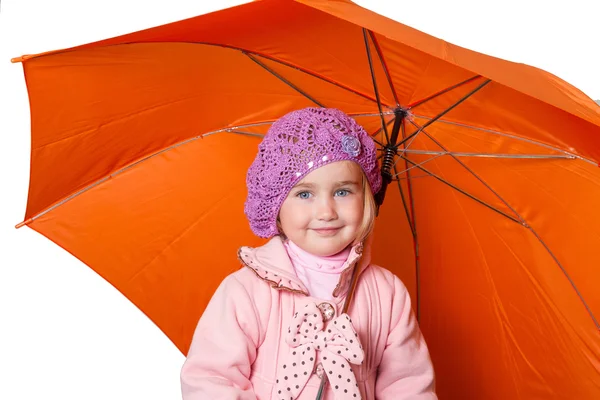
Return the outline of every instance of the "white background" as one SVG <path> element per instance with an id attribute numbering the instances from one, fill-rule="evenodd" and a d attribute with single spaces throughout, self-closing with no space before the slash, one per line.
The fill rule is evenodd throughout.
<path id="1" fill-rule="evenodd" d="M 180 399 L 179 371 L 184 358 L 165 336 L 140 312 L 113 288 L 72 256 L 28 228 L 14 230 L 14 225 L 22 220 L 26 203 L 29 167 L 29 124 L 28 103 L 21 65 L 9 63 L 11 57 L 81 44 L 193 16 L 238 3 L 234 1 L 150 0 L 3 0 L 0 12 L 0 186 L 0 399 L 14 400 L 33 399 Z M 572 83 L 593 98 L 600 98 L 600 0 L 545 1 L 541 0 L 446 1 L 362 0 L 358 4 L 453 43 L 499 57 L 530 64 L 547 70 Z"/>

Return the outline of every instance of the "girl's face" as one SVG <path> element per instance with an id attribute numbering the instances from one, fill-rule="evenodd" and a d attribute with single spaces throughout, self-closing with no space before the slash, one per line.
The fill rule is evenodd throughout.
<path id="1" fill-rule="evenodd" d="M 294 186 L 281 206 L 279 217 L 281 228 L 285 236 L 305 251 L 317 256 L 329 256 L 340 252 L 355 240 L 363 220 L 364 207 L 363 176 L 360 166 L 350 161 L 342 161 L 329 164 L 309 173 L 299 183 Z"/>

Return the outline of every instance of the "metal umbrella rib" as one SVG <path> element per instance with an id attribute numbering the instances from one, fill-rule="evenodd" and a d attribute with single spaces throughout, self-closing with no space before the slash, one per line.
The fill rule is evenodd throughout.
<path id="1" fill-rule="evenodd" d="M 414 103 L 408 105 L 408 108 L 411 110 L 429 101 L 438 97 L 455 89 L 471 82 L 477 79 L 481 78 L 481 75 L 477 75 L 451 86 L 423 99 L 419 100 Z"/>
<path id="2" fill-rule="evenodd" d="M 390 75 L 389 70 L 381 49 L 374 33 L 369 30 L 368 32 L 377 54 L 385 74 L 396 104 L 396 107 L 400 107 L 400 105 L 394 85 Z"/>
<path id="3" fill-rule="evenodd" d="M 434 178 L 443 183 L 472 199 L 490 209 L 502 215 L 516 223 L 523 224 L 520 220 L 504 212 L 473 195 L 453 184 L 448 181 L 447 180 L 428 170 L 417 163 L 404 156 L 400 156 L 404 159 L 417 168 Z"/>
<path id="4" fill-rule="evenodd" d="M 457 157 L 451 154 L 444 145 L 430 135 L 422 127 L 418 129 L 423 131 L 425 135 L 429 138 L 447 153 L 462 166 L 465 170 L 479 181 L 490 191 L 507 207 L 514 213 L 521 225 L 529 229 L 559 267 L 569 282 L 587 311 L 597 328 L 600 329 L 600 325 L 586 302 L 570 276 L 562 264 L 558 259 L 554 253 L 533 228 L 507 201 L 482 178 Z M 412 124 L 419 126 L 419 125 L 411 121 Z M 480 202 L 480 200 L 473 198 Z"/>
<path id="5" fill-rule="evenodd" d="M 477 131 L 484 132 L 509 138 L 525 142 L 526 143 L 532 144 L 568 155 L 596 166 L 599 164 L 595 161 L 567 151 L 557 147 L 541 142 L 526 138 L 516 135 L 485 128 L 472 126 L 470 125 L 442 119 L 438 119 L 438 123 L 458 126 Z M 431 120 L 431 118 L 426 116 L 415 114 L 411 114 L 415 117 L 420 119 Z"/>
<path id="6" fill-rule="evenodd" d="M 421 129 L 425 128 L 433 123 L 438 120 L 460 104 L 476 93 L 492 81 L 488 79 L 484 82 L 468 93 L 449 107 L 428 121 Z M 409 135 L 396 145 L 396 147 L 400 146 L 413 137 L 418 134 L 420 130 L 418 130 Z"/>
<path id="7" fill-rule="evenodd" d="M 390 142 L 390 138 L 385 121 L 383 116 L 382 105 L 377 84 L 375 73 L 373 66 L 368 36 L 367 29 L 363 28 L 363 34 L 365 45 L 366 52 L 373 85 L 373 87 L 380 115 L 382 127 L 387 141 Z"/>
<path id="8" fill-rule="evenodd" d="M 456 157 L 472 157 L 489 158 L 512 159 L 568 159 L 572 160 L 577 158 L 570 155 L 535 154 L 526 154 L 494 153 L 459 152 L 445 151 L 417 150 L 409 149 L 403 152 L 407 154 L 428 155 L 450 155 Z"/>
<path id="9" fill-rule="evenodd" d="M 201 45 L 219 47 L 240 51 L 244 54 L 251 54 L 259 57 L 264 58 L 290 68 L 292 68 L 342 89 L 375 103 L 377 102 L 377 100 L 367 95 L 340 83 L 321 75 L 318 73 L 309 69 L 290 63 L 272 56 L 236 46 L 221 44 L 206 42 L 186 42 L 182 41 L 178 43 L 185 43 L 197 45 Z"/>
<path id="10" fill-rule="evenodd" d="M 320 107 L 327 107 L 304 91 L 284 77 L 273 70 L 260 61 L 249 53 L 242 52 L 247 56 L 253 61 L 270 73 L 295 90 L 313 102 Z"/>

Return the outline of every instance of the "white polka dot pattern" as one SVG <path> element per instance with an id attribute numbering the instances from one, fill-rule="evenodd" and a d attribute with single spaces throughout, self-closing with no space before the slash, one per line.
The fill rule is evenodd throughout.
<path id="1" fill-rule="evenodd" d="M 325 330 L 321 313 L 316 303 L 306 304 L 304 311 L 295 314 L 286 336 L 286 342 L 290 345 L 291 350 L 280 370 L 276 383 L 276 394 L 278 399 L 287 400 L 294 400 L 301 392 L 313 372 L 316 361 L 318 351 L 322 353 L 321 361 L 336 399 L 361 399 L 360 392 L 353 372 L 349 363 L 358 365 L 363 363 L 364 355 L 363 350 L 348 314 L 342 314 L 331 321 Z"/>

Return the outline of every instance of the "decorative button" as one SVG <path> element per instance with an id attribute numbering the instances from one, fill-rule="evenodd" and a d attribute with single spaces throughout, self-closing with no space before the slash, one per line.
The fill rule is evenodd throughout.
<path id="1" fill-rule="evenodd" d="M 322 379 L 324 374 L 324 369 L 322 363 L 318 363 L 315 368 L 314 373 L 315 374 L 320 378 Z"/>
<path id="2" fill-rule="evenodd" d="M 324 321 L 328 321 L 332 319 L 333 318 L 335 314 L 335 310 L 333 306 L 330 304 L 325 302 L 320 304 L 319 303 L 318 307 L 320 310 Z"/>
<path id="3" fill-rule="evenodd" d="M 361 144 L 358 138 L 348 135 L 342 135 L 342 151 L 343 151 L 351 156 L 356 157 L 360 154 L 361 150 Z"/>
<path id="4" fill-rule="evenodd" d="M 364 249 L 363 243 L 359 243 L 356 247 L 355 249 L 356 253 L 356 254 L 361 255 Z"/>

